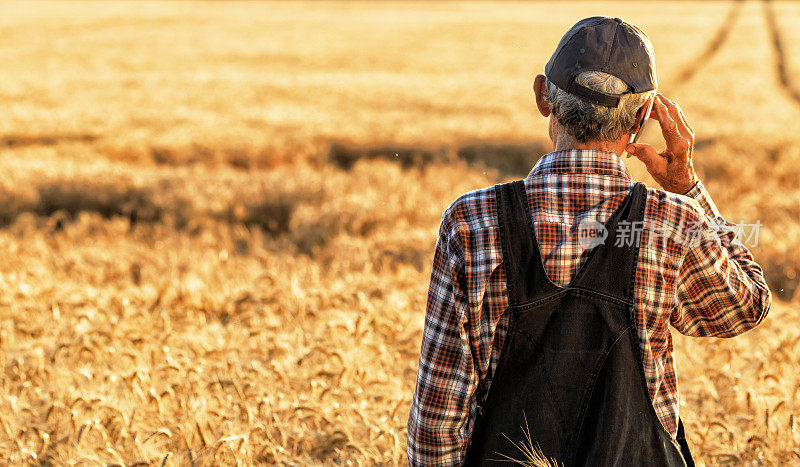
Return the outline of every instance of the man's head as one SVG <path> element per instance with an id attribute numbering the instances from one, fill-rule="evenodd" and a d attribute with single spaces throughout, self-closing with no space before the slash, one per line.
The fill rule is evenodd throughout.
<path id="1" fill-rule="evenodd" d="M 562 146 L 570 139 L 573 146 L 590 146 L 598 143 L 605 147 L 623 148 L 628 136 L 636 131 L 649 99 L 654 96 L 657 85 L 653 47 L 646 35 L 638 28 L 617 18 L 594 17 L 581 20 L 564 35 L 545 69 L 545 75 L 537 76 L 534 87 L 539 108 L 543 115 L 551 117 L 550 134 L 556 146 Z"/>

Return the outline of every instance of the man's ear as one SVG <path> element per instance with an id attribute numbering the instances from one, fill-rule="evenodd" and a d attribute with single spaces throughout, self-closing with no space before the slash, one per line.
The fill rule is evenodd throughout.
<path id="1" fill-rule="evenodd" d="M 546 85 L 545 76 L 541 74 L 536 76 L 534 83 L 534 90 L 536 101 L 537 106 L 541 114 L 545 117 L 549 117 L 551 112 L 550 109 L 549 104 L 546 99 Z"/>
<path id="2" fill-rule="evenodd" d="M 634 124 L 630 129 L 628 133 L 631 134 L 638 132 L 641 126 L 642 120 L 647 109 L 651 101 L 655 99 L 655 95 L 651 96 L 637 112 Z"/>

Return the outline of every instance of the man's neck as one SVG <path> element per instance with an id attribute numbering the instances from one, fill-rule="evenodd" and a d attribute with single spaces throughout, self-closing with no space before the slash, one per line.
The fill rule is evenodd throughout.
<path id="1" fill-rule="evenodd" d="M 621 156 L 625 149 L 626 145 L 623 139 L 614 142 L 608 141 L 590 141 L 583 143 L 568 135 L 561 134 L 553 140 L 554 151 L 573 150 L 571 149 L 582 150 L 592 150 L 613 152 Z"/>

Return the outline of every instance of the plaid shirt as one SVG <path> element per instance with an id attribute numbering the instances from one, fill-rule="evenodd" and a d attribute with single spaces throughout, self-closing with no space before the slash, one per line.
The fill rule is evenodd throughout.
<path id="1" fill-rule="evenodd" d="M 472 432 L 476 403 L 485 401 L 487 394 L 476 393 L 480 381 L 491 382 L 506 332 L 508 300 L 493 187 L 467 193 L 456 200 L 443 214 L 433 265 L 417 383 L 408 422 L 408 456 L 410 465 L 461 465 Z M 761 268 L 735 234 L 735 226 L 723 220 L 705 188 L 699 181 L 686 195 L 680 195 L 649 188 L 641 236 L 634 295 L 635 317 L 648 389 L 655 411 L 666 430 L 676 437 L 678 414 L 678 391 L 669 324 L 687 336 L 733 337 L 755 327 L 764 319 L 771 305 L 771 295 L 763 279 Z M 575 226 L 588 217 L 604 223 L 623 201 L 634 183 L 622 159 L 614 153 L 586 150 L 553 152 L 541 158 L 525 181 L 537 237 L 547 274 L 554 283 L 565 286 L 591 252 L 581 247 Z M 703 235 L 691 236 L 686 233 L 702 231 Z"/>

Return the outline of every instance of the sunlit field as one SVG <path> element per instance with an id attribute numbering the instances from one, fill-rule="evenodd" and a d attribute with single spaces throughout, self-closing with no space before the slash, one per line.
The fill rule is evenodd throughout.
<path id="1" fill-rule="evenodd" d="M 531 87 L 564 32 L 578 19 L 595 14 L 619 16 L 642 27 L 654 42 L 661 90 L 683 107 L 697 134 L 695 165 L 726 218 L 763 225 L 755 253 L 776 297 L 772 312 L 761 327 L 736 340 L 686 339 L 674 333 L 683 417 L 696 458 L 706 464 L 800 464 L 800 44 L 800 2 L 677 2 L 399 3 L 1 3 L 0 8 L 0 247 L 6 258 L 0 264 L 0 460 L 4 463 L 105 465 L 404 464 L 405 427 L 415 381 L 433 248 L 442 211 L 462 192 L 525 176 L 540 155 L 549 151 L 546 123 L 534 110 Z M 634 177 L 656 187 L 638 160 L 627 160 Z M 659 132 L 651 123 L 643 139 L 658 145 Z"/>

